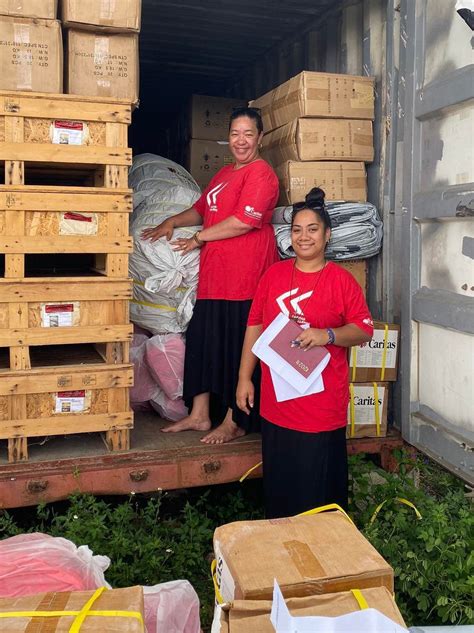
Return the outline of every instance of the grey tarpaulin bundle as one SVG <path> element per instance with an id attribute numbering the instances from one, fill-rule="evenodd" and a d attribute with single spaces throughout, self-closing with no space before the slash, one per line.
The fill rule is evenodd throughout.
<path id="1" fill-rule="evenodd" d="M 381 248 L 383 232 L 382 222 L 375 206 L 369 203 L 339 202 L 329 202 L 325 204 L 332 223 L 332 234 L 326 253 L 328 259 L 335 260 L 364 259 L 377 254 Z M 291 230 L 290 226 L 292 206 L 286 207 L 277 207 L 274 212 L 272 221 L 279 252 L 282 258 L 289 258 L 295 256 L 291 244 Z"/>

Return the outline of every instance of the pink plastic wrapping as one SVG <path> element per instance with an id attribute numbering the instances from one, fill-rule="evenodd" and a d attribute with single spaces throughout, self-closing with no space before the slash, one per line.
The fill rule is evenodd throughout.
<path id="1" fill-rule="evenodd" d="M 130 360 L 133 364 L 134 368 L 134 385 L 130 391 L 130 397 L 131 405 L 134 410 L 138 410 L 148 407 L 148 401 L 152 399 L 158 390 L 157 386 L 149 371 L 146 361 L 145 355 L 147 342 L 149 339 L 147 334 L 135 331 L 130 349 Z"/>
<path id="2" fill-rule="evenodd" d="M 147 633 L 200 633 L 199 599 L 191 584 L 185 580 L 178 580 L 149 587 L 143 587 L 144 594 L 145 622 Z"/>
<path id="3" fill-rule="evenodd" d="M 40 533 L 31 533 L 12 537 L 0 541 L 0 597 L 13 597 L 26 596 L 44 592 L 93 590 L 102 586 L 111 587 L 105 580 L 104 571 L 109 567 L 110 559 L 105 556 L 96 555 L 85 545 L 78 547 L 69 540 Z"/>
<path id="4" fill-rule="evenodd" d="M 168 334 L 164 335 L 156 335 L 149 339 L 146 344 L 146 359 L 150 372 L 168 399 L 175 400 L 182 396 L 184 364 L 185 346 L 184 340 L 180 334 Z"/>
<path id="5" fill-rule="evenodd" d="M 150 402 L 151 406 L 158 412 L 161 417 L 167 420 L 174 421 L 180 420 L 188 415 L 188 411 L 182 399 L 172 400 L 168 398 L 162 391 L 158 391 Z"/>

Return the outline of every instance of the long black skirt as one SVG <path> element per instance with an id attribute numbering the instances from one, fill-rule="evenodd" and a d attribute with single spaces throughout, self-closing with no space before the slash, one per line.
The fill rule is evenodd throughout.
<path id="1" fill-rule="evenodd" d="M 265 512 L 268 519 L 292 516 L 327 504 L 336 503 L 346 510 L 348 501 L 348 468 L 347 464 L 346 431 L 345 427 L 336 430 L 316 433 L 300 432 L 275 425 L 262 418 L 263 481 L 265 502 Z"/>
<path id="2" fill-rule="evenodd" d="M 186 347 L 184 371 L 183 397 L 187 406 L 191 409 L 193 397 L 202 393 L 210 392 L 210 414 L 213 425 L 220 424 L 224 418 L 228 409 L 232 409 L 234 422 L 248 433 L 260 430 L 259 416 L 260 368 L 256 369 L 253 378 L 255 389 L 255 404 L 250 416 L 241 411 L 236 404 L 236 391 L 242 348 L 251 301 L 197 300 L 186 334 Z"/>

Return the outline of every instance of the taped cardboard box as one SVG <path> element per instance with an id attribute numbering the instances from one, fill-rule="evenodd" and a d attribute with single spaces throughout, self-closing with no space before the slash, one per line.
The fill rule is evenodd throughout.
<path id="1" fill-rule="evenodd" d="M 57 15 L 57 0 L 0 0 L 0 15 L 9 15 L 30 18 L 55 19 Z"/>
<path id="2" fill-rule="evenodd" d="M 263 139 L 262 156 L 276 167 L 287 161 L 325 161 L 330 160 L 371 162 L 374 155 L 372 125 L 372 121 L 335 119 L 331 120 L 299 118 L 265 135 Z"/>
<path id="3" fill-rule="evenodd" d="M 223 167 L 234 162 L 234 159 L 229 149 L 228 141 L 212 141 L 196 139 L 192 139 L 187 148 L 185 162 L 185 166 L 199 185 L 201 189 L 205 188 L 216 173 Z"/>
<path id="4" fill-rule="evenodd" d="M 335 263 L 351 273 L 357 282 L 361 287 L 365 298 L 367 290 L 367 260 L 347 260 L 345 261 L 338 261 L 333 263 Z"/>
<path id="5" fill-rule="evenodd" d="M 374 437 L 385 437 L 387 433 L 387 415 L 389 392 L 389 384 L 380 382 L 362 383 L 353 383 L 351 382 L 349 386 L 350 390 L 350 399 L 348 404 L 346 437 L 351 438 Z"/>
<path id="6" fill-rule="evenodd" d="M 229 132 L 229 123 L 230 117 L 235 108 L 247 106 L 247 102 L 241 99 L 216 97 L 200 95 L 192 95 L 188 108 L 185 135 L 185 140 L 191 139 L 213 140 L 218 141 L 227 140 Z"/>
<path id="7" fill-rule="evenodd" d="M 400 336 L 400 326 L 395 324 L 387 324 L 375 321 L 374 324 L 374 334 L 371 341 L 351 348 L 349 357 L 350 361 L 350 378 L 351 382 L 387 381 L 397 381 L 399 340 Z"/>
<path id="8" fill-rule="evenodd" d="M 216 607 L 213 624 L 212 633 L 275 633 L 270 617 L 272 602 L 264 600 L 238 600 L 223 607 Z M 352 592 L 341 592 L 317 596 L 310 596 L 302 598 L 291 598 L 285 601 L 291 613 L 294 616 L 314 616 L 337 617 L 360 610 L 359 605 Z M 385 587 L 365 588 L 361 593 L 369 608 L 376 609 L 401 626 L 407 628 L 403 618 L 390 592 Z"/>
<path id="9" fill-rule="evenodd" d="M 268 600 L 272 598 L 274 579 L 278 582 L 285 597 L 297 597 L 384 586 L 393 593 L 393 570 L 346 516 L 341 512 L 337 511 L 279 519 L 235 522 L 218 527 L 214 534 L 214 550 L 217 563 L 216 578 L 224 602 L 236 600 Z"/>
<path id="10" fill-rule="evenodd" d="M 141 0 L 61 0 L 61 14 L 63 27 L 108 32 L 139 32 L 141 24 Z"/>
<path id="11" fill-rule="evenodd" d="M 26 633 L 30 631 L 53 631 L 57 633 L 66 633 L 70 631 L 74 620 L 88 602 L 94 597 L 94 601 L 90 606 L 80 628 L 81 633 L 96 633 L 103 630 L 109 633 L 144 633 L 144 620 L 143 591 L 140 586 L 123 589 L 108 590 L 104 588 L 95 591 L 41 593 L 30 596 L 7 598 L 0 598 L 0 614 L 9 613 L 11 617 L 1 616 L 0 621 L 0 630 L 10 633 Z M 47 611 L 60 612 L 72 612 L 72 615 L 62 615 L 48 616 L 44 615 Z M 41 615 L 31 617 L 30 612 L 41 612 Z"/>
<path id="12" fill-rule="evenodd" d="M 303 71 L 271 91 L 251 102 L 251 106 L 260 108 L 265 132 L 278 128 L 298 117 L 346 118 L 353 119 L 374 119 L 374 78 L 358 76 Z"/>
<path id="13" fill-rule="evenodd" d="M 314 187 L 321 187 L 325 192 L 327 201 L 344 201 L 365 202 L 367 198 L 367 183 L 365 166 L 363 162 L 319 162 L 309 161 L 305 162 L 289 161 L 278 166 L 275 170 L 280 182 L 280 192 L 279 205 L 283 206 L 295 203 L 305 199 L 305 195 Z"/>
<path id="14" fill-rule="evenodd" d="M 0 89 L 7 90 L 30 91 L 52 93 L 61 93 L 63 89 L 63 52 L 61 30 L 59 21 L 16 17 L 0 15 Z"/>
<path id="15" fill-rule="evenodd" d="M 67 33 L 66 74 L 66 93 L 71 94 L 105 97 L 111 97 L 117 99 L 125 99 L 133 103 L 138 102 L 139 94 L 138 36 L 131 34 L 97 34 L 92 32 L 70 29 Z"/>

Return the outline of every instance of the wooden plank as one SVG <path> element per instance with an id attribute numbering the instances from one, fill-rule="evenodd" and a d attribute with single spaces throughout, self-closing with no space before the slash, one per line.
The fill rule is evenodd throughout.
<path id="1" fill-rule="evenodd" d="M 62 235 L 49 237 L 41 236 L 0 236 L 0 253 L 12 254 L 39 253 L 114 253 L 125 254 L 133 251 L 133 239 L 129 237 L 115 238 L 111 239 L 103 236 Z"/>
<path id="2" fill-rule="evenodd" d="M 24 328 L 28 328 L 28 312 L 26 303 L 18 302 L 13 302 L 8 305 L 8 322 L 13 327 Z M 31 361 L 28 347 L 20 345 L 15 347 L 10 347 L 10 367 L 16 370 L 31 369 Z"/>
<path id="3" fill-rule="evenodd" d="M 0 210 L 31 211 L 56 211 L 60 212 L 71 211 L 96 213 L 130 213 L 133 209 L 132 191 L 128 189 L 99 189 L 92 187 L 68 187 L 65 191 L 64 187 L 43 186 L 43 187 L 27 185 L 20 186 L 0 185 Z"/>
<path id="4" fill-rule="evenodd" d="M 107 256 L 105 264 L 105 274 L 109 277 L 113 277 L 122 278 L 128 275 L 128 256 L 120 254 L 119 255 L 111 254 Z"/>
<path id="5" fill-rule="evenodd" d="M 24 165 L 22 161 L 14 160 L 5 160 L 5 185 L 9 185 L 11 184 L 18 185 L 24 183 Z"/>
<path id="6" fill-rule="evenodd" d="M 0 160 L 11 161 L 20 161 L 38 163 L 64 163 L 76 165 L 103 165 L 130 166 L 132 162 L 132 150 L 127 148 L 112 148 L 93 146 L 49 145 L 22 143 L 1 143 L 0 148 Z M 121 188 L 126 187 L 126 183 L 121 185 Z"/>
<path id="7" fill-rule="evenodd" d="M 96 326 L 44 328 L 20 328 L 0 330 L 0 347 L 33 346 L 62 344 L 116 342 L 120 342 L 131 341 L 133 334 L 133 327 L 131 324 L 110 326 L 106 325 Z"/>
<path id="8" fill-rule="evenodd" d="M 132 295 L 132 279 L 112 279 L 98 277 L 97 279 L 88 278 L 79 281 L 75 280 L 72 285 L 70 279 L 32 279 L 28 278 L 14 281 L 0 279 L 0 301 L 5 302 L 24 301 L 22 302 L 41 301 L 52 302 L 56 301 L 83 300 L 123 300 L 130 299 Z"/>

